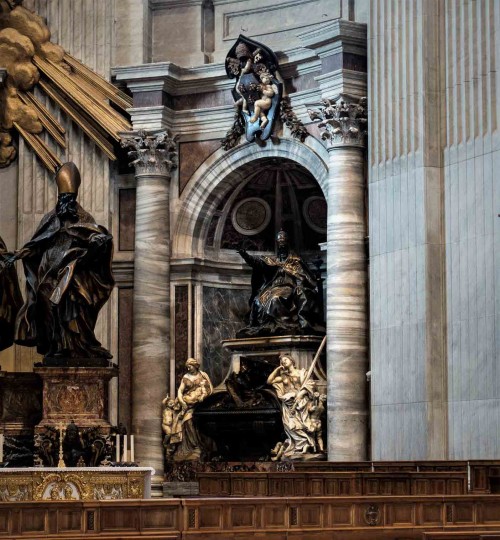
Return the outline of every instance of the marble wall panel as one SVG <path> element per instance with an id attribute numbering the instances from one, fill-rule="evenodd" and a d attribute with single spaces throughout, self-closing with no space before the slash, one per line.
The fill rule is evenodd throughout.
<path id="1" fill-rule="evenodd" d="M 245 326 L 245 317 L 248 311 L 248 302 L 250 295 L 250 289 L 235 289 L 203 286 L 203 320 L 202 324 L 203 368 L 209 375 L 215 387 L 225 378 L 230 362 L 230 353 L 221 347 L 221 341 L 225 339 L 234 338 L 237 330 Z"/>
<path id="2" fill-rule="evenodd" d="M 133 312 L 133 288 L 120 288 L 118 291 L 118 354 L 120 362 L 119 366 L 118 385 L 119 389 L 118 396 L 118 422 L 122 423 L 126 426 L 129 433 L 131 429 L 132 407 L 132 334 Z"/>
<path id="3" fill-rule="evenodd" d="M 210 140 L 206 141 L 186 142 L 179 144 L 179 195 L 180 195 L 192 175 L 201 164 L 214 152 L 221 147 L 220 140 Z"/>
<path id="4" fill-rule="evenodd" d="M 188 305 L 189 297 L 188 285 L 180 285 L 175 286 L 174 309 L 174 326 L 175 330 L 173 338 L 174 342 L 175 366 L 175 388 L 177 389 L 180 383 L 181 379 L 185 372 L 185 362 L 189 356 L 189 303 Z"/>
<path id="5" fill-rule="evenodd" d="M 117 248 L 121 251 L 133 251 L 135 243 L 135 224 L 136 202 L 136 188 L 121 188 L 118 193 L 119 217 L 118 231 Z"/>

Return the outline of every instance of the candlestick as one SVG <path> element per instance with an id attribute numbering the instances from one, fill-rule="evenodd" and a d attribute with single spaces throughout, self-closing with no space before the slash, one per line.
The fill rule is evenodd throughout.
<path id="1" fill-rule="evenodd" d="M 134 435 L 131 435 L 130 438 L 130 460 L 133 464 L 135 457 L 134 438 Z"/>
<path id="2" fill-rule="evenodd" d="M 123 461 L 126 462 L 127 460 L 128 446 L 127 435 L 124 435 L 124 439 L 123 456 Z"/>
<path id="3" fill-rule="evenodd" d="M 116 436 L 116 455 L 115 459 L 118 464 L 120 461 L 120 434 L 117 433 Z"/>
<path id="4" fill-rule="evenodd" d="M 63 457 L 63 425 L 61 422 L 59 425 L 59 455 L 58 468 L 66 468 L 65 463 Z"/>

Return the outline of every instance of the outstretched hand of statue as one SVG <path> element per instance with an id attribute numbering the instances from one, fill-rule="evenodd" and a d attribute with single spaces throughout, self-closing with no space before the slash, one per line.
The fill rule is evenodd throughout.
<path id="1" fill-rule="evenodd" d="M 3 252 L 5 253 L 0 253 L 0 272 L 1 272 L 8 269 L 12 267 L 18 258 L 15 252 Z"/>

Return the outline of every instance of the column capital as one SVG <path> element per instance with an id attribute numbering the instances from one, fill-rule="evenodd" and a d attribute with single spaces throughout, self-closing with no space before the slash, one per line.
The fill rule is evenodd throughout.
<path id="1" fill-rule="evenodd" d="M 308 111 L 311 120 L 319 122 L 318 125 L 322 139 L 327 142 L 328 149 L 347 147 L 352 147 L 365 148 L 367 135 L 367 98 L 363 97 L 359 98 L 345 94 L 342 94 L 334 99 L 322 99 L 323 107 L 314 110 L 310 109 Z"/>
<path id="2" fill-rule="evenodd" d="M 120 143 L 123 148 L 133 148 L 127 153 L 131 160 L 130 165 L 135 167 L 136 176 L 145 175 L 164 176 L 169 178 L 171 170 L 177 168 L 177 148 L 175 140 L 165 130 L 157 131 L 138 130 L 129 132 L 121 133 L 121 139 Z"/>

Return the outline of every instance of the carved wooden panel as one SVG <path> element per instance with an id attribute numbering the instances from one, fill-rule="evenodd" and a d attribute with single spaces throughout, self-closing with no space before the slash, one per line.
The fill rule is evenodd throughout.
<path id="1" fill-rule="evenodd" d="M 37 508 L 33 509 L 26 509 L 21 511 L 21 522 L 23 527 L 23 531 L 29 532 L 46 533 L 48 532 L 46 528 L 47 522 L 46 518 L 47 510 L 42 508 Z"/>
<path id="2" fill-rule="evenodd" d="M 229 526 L 232 528 L 255 528 L 257 524 L 257 511 L 255 505 L 241 505 L 230 508 L 229 513 Z"/>
<path id="3" fill-rule="evenodd" d="M 41 540 L 48 535 L 77 540 L 96 540 L 104 536 L 109 540 L 127 539 L 170 540 L 188 537 L 192 540 L 225 540 L 230 538 L 245 540 L 276 540 L 286 538 L 297 540 L 330 540 L 335 537 L 344 540 L 382 540 L 391 539 L 420 540 L 491 539 L 500 532 L 500 497 L 493 495 L 438 496 L 381 497 L 323 497 L 255 498 L 251 499 L 231 498 L 206 498 L 121 501 L 117 503 L 96 500 L 90 506 L 77 501 L 60 503 L 2 503 L 0 514 L 0 535 L 9 540 L 22 537 L 28 540 Z"/>
<path id="4" fill-rule="evenodd" d="M 81 511 L 76 509 L 72 510 L 60 509 L 57 513 L 57 518 L 58 528 L 59 532 L 78 532 L 83 531 L 83 515 Z"/>
<path id="5" fill-rule="evenodd" d="M 198 528 L 203 530 L 204 529 L 218 529 L 222 527 L 222 523 L 223 505 L 218 505 L 209 504 L 198 507 Z"/>
<path id="6" fill-rule="evenodd" d="M 428 504 L 422 504 L 419 508 L 419 514 L 418 523 L 422 525 L 431 526 L 436 526 L 443 522 L 442 509 L 442 505 L 435 503 L 430 503 Z"/>
<path id="7" fill-rule="evenodd" d="M 148 531 L 153 530 L 176 529 L 178 525 L 177 513 L 178 514 L 177 508 L 161 508 L 152 508 L 144 509 L 141 513 L 142 522 L 141 523 L 141 528 Z"/>
<path id="8" fill-rule="evenodd" d="M 139 513 L 136 511 L 130 511 L 128 507 L 114 506 L 110 508 L 106 507 L 100 509 L 101 527 L 101 531 L 106 532 L 133 531 L 138 529 Z"/>

